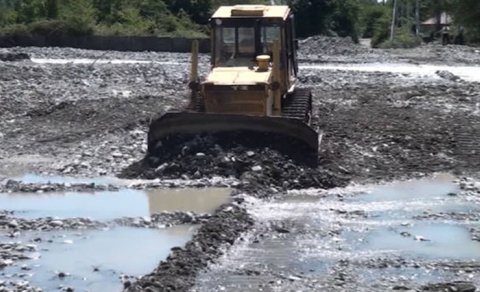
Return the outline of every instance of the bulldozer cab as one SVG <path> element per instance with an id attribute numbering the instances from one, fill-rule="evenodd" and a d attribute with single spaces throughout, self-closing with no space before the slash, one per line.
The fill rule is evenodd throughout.
<path id="1" fill-rule="evenodd" d="M 296 76 L 298 69 L 296 58 L 296 47 L 294 25 L 294 17 L 288 6 L 241 5 L 220 7 L 211 19 L 212 35 L 212 54 L 211 61 L 213 67 L 223 67 L 256 66 L 256 57 L 262 55 L 269 55 L 273 60 L 273 45 L 275 41 L 279 42 L 281 50 L 280 54 L 281 60 L 280 65 L 282 69 L 286 68 L 289 75 Z"/>

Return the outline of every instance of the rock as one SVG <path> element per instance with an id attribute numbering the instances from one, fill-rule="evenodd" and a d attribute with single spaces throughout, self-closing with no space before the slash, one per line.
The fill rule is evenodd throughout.
<path id="1" fill-rule="evenodd" d="M 443 70 L 439 70 L 435 72 L 435 73 L 442 78 L 455 82 L 460 80 L 461 79 L 460 77 L 455 75 L 449 71 Z"/>
<path id="2" fill-rule="evenodd" d="M 427 239 L 424 237 L 420 235 L 418 235 L 413 238 L 417 241 L 429 241 L 431 240 Z"/>
<path id="3" fill-rule="evenodd" d="M 472 284 L 474 283 L 463 281 L 454 281 L 456 282 L 439 283 L 426 285 L 421 288 L 421 291 L 444 292 L 476 292 L 476 287 Z"/>
<path id="4" fill-rule="evenodd" d="M 409 287 L 401 285 L 395 285 L 397 286 L 393 286 L 392 289 L 393 290 L 400 291 L 398 290 L 405 291 L 410 291 L 411 289 Z"/>
<path id="5" fill-rule="evenodd" d="M 290 233 L 290 230 L 287 229 L 282 227 L 275 227 L 274 230 L 279 233 L 284 233 L 282 234 Z"/>
<path id="6" fill-rule="evenodd" d="M 298 281 L 302 279 L 303 278 L 297 277 L 299 276 L 290 275 L 288 278 L 289 280 L 293 282 L 294 281 Z"/>
<path id="7" fill-rule="evenodd" d="M 0 267 L 3 267 L 8 266 L 12 264 L 13 264 L 13 260 L 9 259 L 0 259 Z"/>
<path id="8" fill-rule="evenodd" d="M 257 165 L 258 166 L 254 166 L 250 169 L 255 172 L 259 172 L 262 171 L 262 167 Z"/>
<path id="9" fill-rule="evenodd" d="M 64 223 L 62 221 L 58 220 L 53 220 L 49 222 L 49 226 L 50 225 L 54 227 L 60 227 L 64 225 Z"/>
<path id="10" fill-rule="evenodd" d="M 90 163 L 86 162 L 82 162 L 78 165 L 81 167 L 85 169 L 89 169 L 91 167 Z"/>
<path id="11" fill-rule="evenodd" d="M 17 220 L 13 219 L 12 221 L 11 219 L 8 223 L 8 227 L 13 229 L 19 227 L 19 222 L 18 224 Z"/>
<path id="12" fill-rule="evenodd" d="M 161 172 L 169 166 L 169 164 L 165 162 L 165 163 L 162 164 L 155 169 L 155 172 L 159 173 L 160 172 Z"/>
<path id="13" fill-rule="evenodd" d="M 113 151 L 115 152 L 112 152 L 111 156 L 114 158 L 122 158 L 123 156 L 123 154 L 122 153 L 118 151 Z"/>
<path id="14" fill-rule="evenodd" d="M 6 186 L 5 184 L 6 189 L 14 191 L 18 189 L 20 185 L 20 182 L 13 180 L 11 180 L 11 179 L 7 181 Z"/>
<path id="15" fill-rule="evenodd" d="M 0 52 L 0 61 L 7 62 L 12 62 L 16 61 L 29 60 L 30 58 L 31 57 L 27 54 L 23 53 L 12 53 L 8 52 L 4 53 Z"/>

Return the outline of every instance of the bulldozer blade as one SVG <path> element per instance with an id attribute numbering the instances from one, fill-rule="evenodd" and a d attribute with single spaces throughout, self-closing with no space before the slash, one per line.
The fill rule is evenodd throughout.
<path id="1" fill-rule="evenodd" d="M 267 140 L 268 148 L 276 148 L 283 152 L 287 149 L 288 154 L 292 154 L 312 163 L 316 164 L 318 153 L 320 137 L 317 132 L 298 119 L 279 117 L 264 117 L 243 115 L 185 112 L 168 112 L 151 123 L 148 135 L 148 155 L 154 155 L 160 151 L 168 144 L 169 140 L 176 140 L 171 143 L 177 143 L 176 137 L 188 137 L 205 134 L 210 135 L 224 134 L 228 136 L 226 139 L 231 139 L 236 134 L 235 138 L 242 141 L 238 144 L 254 144 L 260 140 Z"/>

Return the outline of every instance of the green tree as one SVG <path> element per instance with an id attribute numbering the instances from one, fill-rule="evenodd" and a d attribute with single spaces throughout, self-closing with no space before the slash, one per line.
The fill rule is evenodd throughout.
<path id="1" fill-rule="evenodd" d="M 304 37 L 319 34 L 327 33 L 331 19 L 331 16 L 334 11 L 334 1 L 330 0 L 291 0 L 287 2 L 292 8 L 295 14 L 297 28 L 297 35 Z"/>
<path id="2" fill-rule="evenodd" d="M 47 0 L 46 3 L 46 15 L 48 19 L 57 19 L 58 17 L 58 0 Z"/>
<path id="3" fill-rule="evenodd" d="M 183 11 L 189 15 L 194 22 L 203 25 L 207 24 L 212 12 L 212 0 L 192 0 L 194 1 L 186 0 L 169 0 L 166 2 L 168 6 L 174 14 L 176 14 L 183 10 Z"/>
<path id="4" fill-rule="evenodd" d="M 96 23 L 96 11 L 93 4 L 90 0 L 64 0 L 60 9 L 60 19 L 64 21 L 66 25 L 67 33 L 75 35 L 82 35 L 89 34 L 93 33 Z"/>
<path id="5" fill-rule="evenodd" d="M 347 36 L 351 36 L 354 41 L 358 42 L 358 27 L 359 21 L 360 5 L 357 0 L 345 0 L 343 1 L 336 1 L 332 17 L 332 21 L 331 28 L 339 35 L 343 37 Z"/>
<path id="6" fill-rule="evenodd" d="M 17 14 L 17 21 L 20 23 L 25 23 L 25 24 L 40 20 L 46 18 L 46 13 L 45 4 L 43 0 L 23 0 L 16 3 L 15 7 Z"/>
<path id="7" fill-rule="evenodd" d="M 0 5 L 0 27 L 13 24 L 16 23 L 17 17 L 17 13 L 11 8 L 4 3 L 3 5 Z"/>
<path id="8" fill-rule="evenodd" d="M 384 15 L 385 15 L 391 12 L 384 4 L 380 4 L 376 1 L 362 1 L 360 6 L 359 17 L 359 29 L 358 27 L 359 32 L 363 38 L 372 38 L 378 23 Z"/>
<path id="9" fill-rule="evenodd" d="M 450 4 L 450 8 L 453 14 L 454 18 L 454 22 L 463 29 L 464 29 L 467 37 L 470 41 L 480 42 L 480 1 L 476 0 L 453 0 Z"/>
<path id="10" fill-rule="evenodd" d="M 373 37 L 372 35 L 371 46 L 373 47 L 377 47 L 382 43 L 387 40 L 388 40 L 390 32 L 390 26 L 392 18 L 391 16 L 390 9 L 386 8 L 384 12 L 381 16 L 381 17 L 377 19 L 374 24 Z"/>

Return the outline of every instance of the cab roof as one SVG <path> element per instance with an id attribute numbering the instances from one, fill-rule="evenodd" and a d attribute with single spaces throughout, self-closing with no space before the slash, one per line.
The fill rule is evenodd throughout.
<path id="1" fill-rule="evenodd" d="M 240 18 L 244 17 L 269 18 L 280 18 L 284 20 L 288 17 L 290 10 L 289 6 L 277 5 L 273 6 L 265 5 L 237 5 L 233 6 L 220 6 L 211 18 Z"/>

